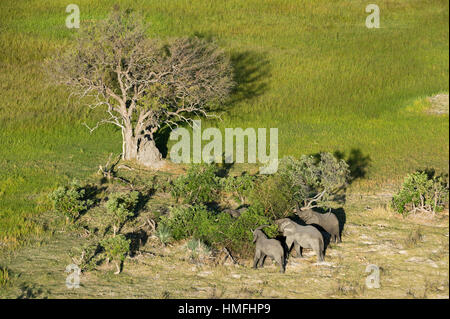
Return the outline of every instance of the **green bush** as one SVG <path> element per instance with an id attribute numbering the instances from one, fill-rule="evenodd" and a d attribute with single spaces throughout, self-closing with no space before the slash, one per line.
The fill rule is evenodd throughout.
<path id="1" fill-rule="evenodd" d="M 295 205 L 294 194 L 288 183 L 278 174 L 275 174 L 259 179 L 256 183 L 254 188 L 250 196 L 250 203 L 253 205 L 259 205 L 262 209 L 265 215 L 270 216 L 270 218 L 275 219 L 283 218 L 291 214 L 293 205 Z"/>
<path id="2" fill-rule="evenodd" d="M 293 209 L 297 203 L 302 207 L 330 207 L 334 203 L 339 201 L 339 195 L 346 187 L 349 176 L 349 170 L 347 165 L 344 160 L 339 160 L 330 153 L 322 153 L 318 156 L 303 156 L 298 159 L 291 157 L 286 157 L 280 160 L 280 164 L 277 173 L 266 177 L 260 178 L 255 185 L 250 197 L 250 201 L 253 205 L 257 204 L 262 206 L 265 214 L 271 218 L 276 219 L 285 217 L 291 214 Z"/>
<path id="3" fill-rule="evenodd" d="M 217 176 L 218 168 L 213 164 L 194 164 L 188 169 L 187 174 L 179 177 L 173 182 L 171 193 L 174 198 L 178 199 L 182 198 L 184 203 L 195 204 L 208 203 L 217 199 L 219 194 L 220 188 L 219 177 Z"/>
<path id="4" fill-rule="evenodd" d="M 228 213 L 220 213 L 216 214 L 207 210 L 205 206 L 199 205 L 174 208 L 169 215 L 161 217 L 161 223 L 168 226 L 175 240 L 190 238 L 200 240 L 209 245 L 215 246 L 217 248 L 226 247 L 236 253 L 243 255 L 247 255 L 252 249 L 252 231 L 257 227 L 265 224 L 270 225 L 272 221 L 263 214 L 262 209 L 251 207 L 246 211 L 241 214 L 239 218 L 232 218 Z M 269 238 L 277 235 L 277 225 L 272 225 L 264 229 Z"/>
<path id="5" fill-rule="evenodd" d="M 112 219 L 112 223 L 114 234 L 115 235 L 126 221 L 128 220 L 128 218 L 134 215 L 134 211 L 139 200 L 139 192 L 133 191 L 129 193 L 114 193 L 110 195 L 108 200 L 105 205 L 108 213 Z"/>
<path id="6" fill-rule="evenodd" d="M 449 198 L 449 190 L 444 176 L 439 176 L 437 177 L 420 171 L 408 175 L 405 179 L 399 192 L 393 196 L 392 205 L 395 211 L 401 214 L 406 215 L 413 212 L 423 212 L 435 214 L 437 212 L 442 211 Z"/>
<path id="7" fill-rule="evenodd" d="M 212 213 L 207 210 L 205 206 L 201 205 L 197 205 L 193 206 L 186 206 L 176 207 L 171 210 L 170 214 L 161 217 L 161 223 L 167 226 L 171 230 L 172 236 L 176 241 L 190 237 L 194 237 L 200 239 L 204 239 L 208 237 L 208 233 L 212 225 L 211 221 L 214 219 Z"/>
<path id="8" fill-rule="evenodd" d="M 104 248 L 107 258 L 111 261 L 113 261 L 116 266 L 117 270 L 116 274 L 121 273 L 121 265 L 124 260 L 127 253 L 129 253 L 131 240 L 127 239 L 122 235 L 117 235 L 115 236 L 106 238 L 100 241 L 100 245 Z"/>
<path id="9" fill-rule="evenodd" d="M 233 221 L 232 226 L 228 229 L 227 234 L 230 249 L 242 255 L 248 256 L 252 254 L 254 250 L 254 246 L 252 242 L 253 238 L 252 231 L 258 227 L 264 225 L 269 225 L 269 227 L 264 228 L 264 231 L 269 238 L 274 238 L 278 233 L 278 226 L 272 223 L 271 219 L 264 215 L 263 210 L 256 207 L 250 207 L 247 211 L 243 212 L 239 217 Z"/>
<path id="10" fill-rule="evenodd" d="M 297 159 L 293 157 L 286 157 L 281 160 L 278 174 L 291 190 L 293 202 L 305 207 L 329 207 L 334 202 L 339 201 L 339 193 L 344 190 L 347 185 L 349 177 L 349 169 L 347 164 L 344 160 L 340 160 L 330 153 L 322 153 L 317 156 L 308 156 L 304 155 Z"/>
<path id="11" fill-rule="evenodd" d="M 244 204 L 246 203 L 246 199 L 254 188 L 255 184 L 256 177 L 244 173 L 240 176 L 230 176 L 226 178 L 220 179 L 223 191 L 231 193 L 233 197 L 239 201 L 239 203 Z"/>
<path id="12" fill-rule="evenodd" d="M 59 187 L 49 195 L 49 198 L 52 202 L 54 210 L 65 215 L 67 219 L 73 222 L 79 218 L 81 213 L 89 208 L 89 206 L 93 204 L 92 200 L 86 198 L 86 191 L 77 181 L 73 181 L 68 187 Z"/>

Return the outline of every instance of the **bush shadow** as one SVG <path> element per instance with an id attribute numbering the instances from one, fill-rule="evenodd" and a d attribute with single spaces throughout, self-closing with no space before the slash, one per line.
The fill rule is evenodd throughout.
<path id="1" fill-rule="evenodd" d="M 333 153 L 336 158 L 340 160 L 345 160 L 349 166 L 350 176 L 350 183 L 357 179 L 365 178 L 367 176 L 368 170 L 372 161 L 369 155 L 364 155 L 362 151 L 357 148 L 352 148 L 347 156 L 345 152 L 340 151 L 336 151 Z"/>

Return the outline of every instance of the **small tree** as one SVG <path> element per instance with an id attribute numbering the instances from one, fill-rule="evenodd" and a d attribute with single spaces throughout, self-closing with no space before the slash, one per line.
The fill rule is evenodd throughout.
<path id="1" fill-rule="evenodd" d="M 183 198 L 185 203 L 196 204 L 206 203 L 216 200 L 219 194 L 220 186 L 219 178 L 217 175 L 217 167 L 213 164 L 195 164 L 189 168 L 186 175 L 179 176 L 173 183 L 171 191 L 172 196 L 177 199 Z"/>
<path id="2" fill-rule="evenodd" d="M 303 209 L 318 207 L 328 207 L 333 201 L 338 201 L 340 192 L 344 190 L 347 184 L 349 176 L 349 171 L 347 163 L 343 160 L 339 160 L 330 153 L 321 153 L 319 157 L 309 156 L 304 155 L 298 160 L 292 157 L 288 157 L 281 160 L 281 166 L 278 173 L 288 186 L 291 191 L 293 201 L 300 204 Z"/>
<path id="3" fill-rule="evenodd" d="M 133 211 L 135 207 L 138 202 L 139 196 L 139 192 L 133 191 L 128 194 L 114 193 L 110 195 L 108 200 L 106 203 L 106 208 L 112 219 L 112 223 L 114 235 L 115 236 L 124 223 L 128 220 L 129 217 L 133 216 Z"/>
<path id="4" fill-rule="evenodd" d="M 256 178 L 254 176 L 244 173 L 239 176 L 230 176 L 226 178 L 220 180 L 224 191 L 231 193 L 233 197 L 237 199 L 241 205 L 246 203 L 246 199 L 251 192 L 253 190 Z"/>
<path id="5" fill-rule="evenodd" d="M 48 61 L 47 69 L 56 82 L 68 86 L 74 95 L 87 99 L 88 106 L 92 108 L 102 108 L 104 116 L 94 127 L 87 127 L 92 131 L 102 124 L 113 124 L 121 129 L 123 142 L 122 158 L 128 160 L 135 159 L 146 166 L 157 167 L 161 166 L 161 154 L 155 144 L 155 135 L 160 128 L 166 125 L 172 126 L 182 122 L 191 122 L 191 115 L 211 116 L 213 108 L 227 98 L 233 86 L 231 65 L 228 56 L 212 42 L 197 38 L 177 38 L 165 42 L 147 37 L 144 25 L 140 17 L 127 11 L 114 10 L 104 21 L 80 29 L 76 44 Z"/>
<path id="6" fill-rule="evenodd" d="M 131 241 L 127 239 L 122 234 L 117 236 L 111 237 L 103 239 L 100 243 L 103 248 L 104 248 L 106 255 L 109 260 L 113 261 L 115 265 L 117 270 L 114 274 L 119 274 L 121 271 L 121 265 L 123 262 L 127 253 L 128 253 L 130 249 L 130 245 Z"/>
<path id="7" fill-rule="evenodd" d="M 64 214 L 66 217 L 66 221 L 74 222 L 79 218 L 81 213 L 89 208 L 89 206 L 93 204 L 92 200 L 86 198 L 86 191 L 77 181 L 73 181 L 68 187 L 64 186 L 58 188 L 49 195 L 49 199 L 53 202 L 53 208 L 58 212 Z"/>
<path id="8" fill-rule="evenodd" d="M 441 211 L 448 202 L 449 194 L 448 184 L 443 176 L 430 176 L 425 172 L 416 172 L 407 176 L 399 192 L 393 196 L 392 203 L 394 209 L 399 213 L 405 215 L 411 213 L 420 212 L 431 213 L 433 217 L 436 212 Z"/>

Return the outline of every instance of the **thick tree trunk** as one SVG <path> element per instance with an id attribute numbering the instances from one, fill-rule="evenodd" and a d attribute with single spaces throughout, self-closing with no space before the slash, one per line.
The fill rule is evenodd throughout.
<path id="1" fill-rule="evenodd" d="M 122 131 L 123 141 L 123 159 L 126 160 L 130 160 L 137 159 L 138 147 L 138 142 L 136 138 L 133 134 L 131 129 L 127 129 L 129 130 L 124 130 Z"/>
<path id="2" fill-rule="evenodd" d="M 142 165 L 156 169 L 160 168 L 164 165 L 164 161 L 162 160 L 162 156 L 153 139 L 146 137 L 138 137 L 134 136 L 131 129 L 129 130 L 123 130 L 123 159 L 128 160 L 136 160 Z"/>
<path id="3" fill-rule="evenodd" d="M 164 161 L 162 160 L 162 156 L 153 139 L 149 139 L 145 137 L 141 141 L 139 147 L 137 158 L 138 162 L 144 165 L 155 169 L 159 169 L 164 165 Z"/>

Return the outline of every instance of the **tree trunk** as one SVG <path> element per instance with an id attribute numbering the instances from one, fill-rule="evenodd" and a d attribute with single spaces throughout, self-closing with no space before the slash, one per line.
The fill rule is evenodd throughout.
<path id="1" fill-rule="evenodd" d="M 123 160 L 136 160 L 142 165 L 156 169 L 160 168 L 164 165 L 164 161 L 162 160 L 162 156 L 154 141 L 151 137 L 145 136 L 134 136 L 132 128 L 126 128 L 122 131 L 123 139 Z"/>
<path id="2" fill-rule="evenodd" d="M 138 142 L 131 129 L 127 128 L 122 130 L 123 142 L 123 155 L 122 155 L 124 160 L 130 160 L 137 159 L 138 147 Z"/>

